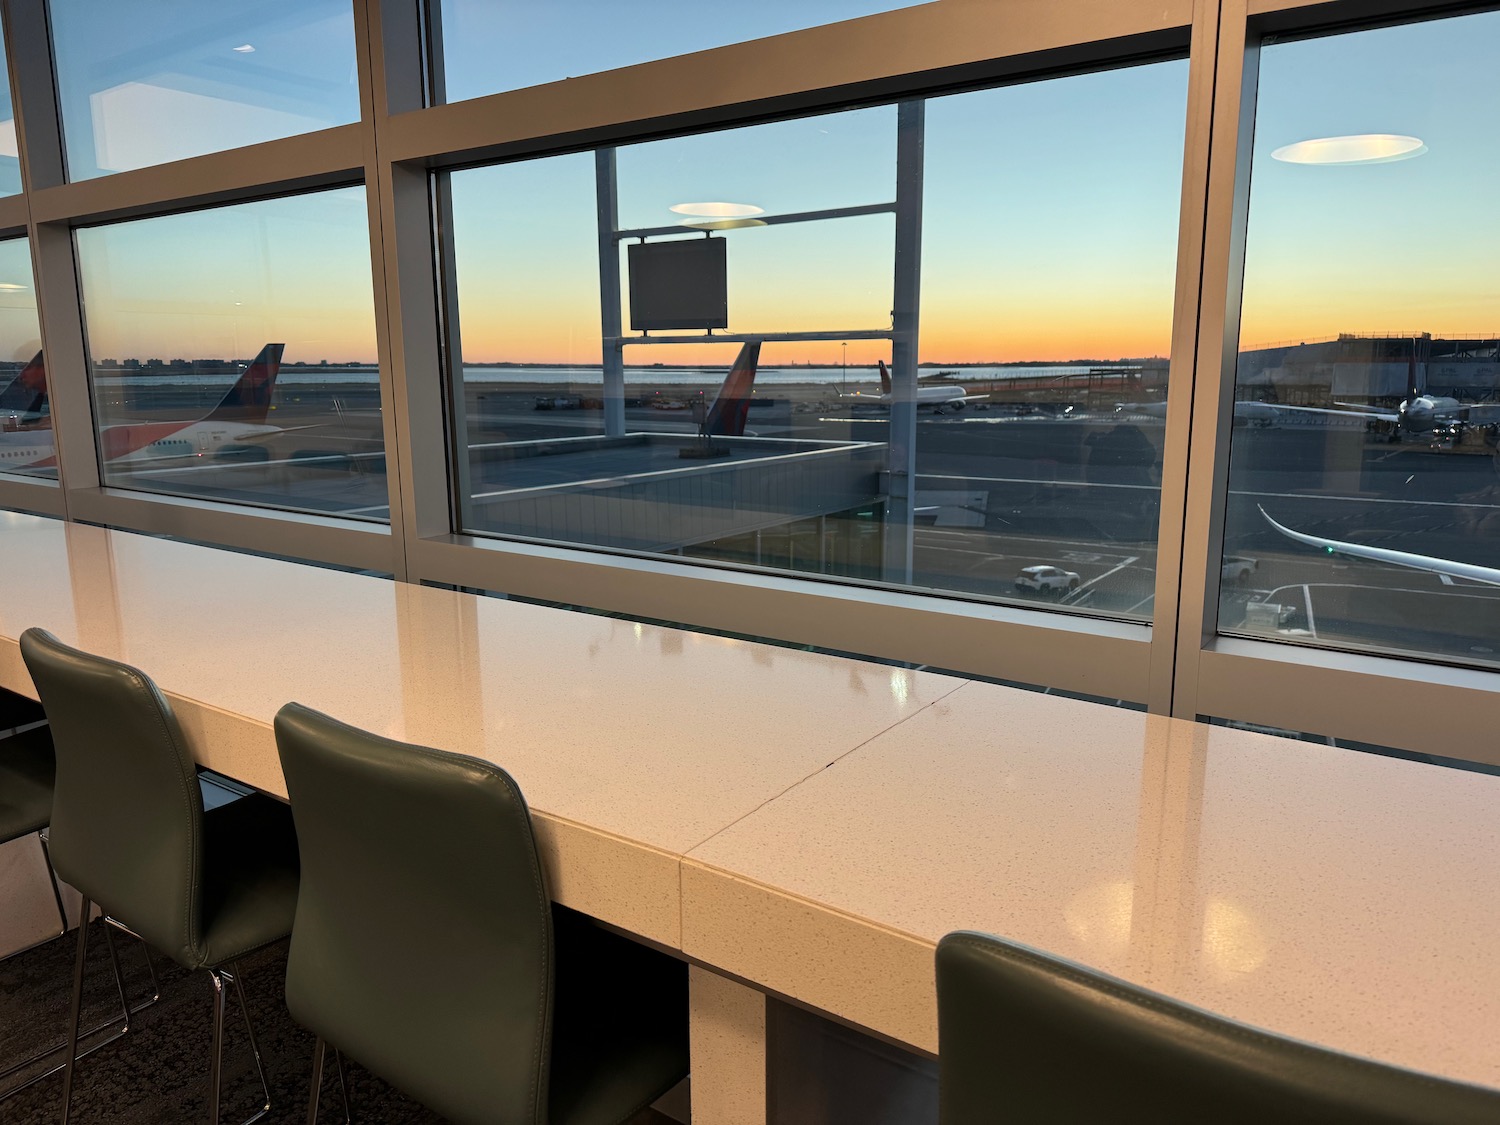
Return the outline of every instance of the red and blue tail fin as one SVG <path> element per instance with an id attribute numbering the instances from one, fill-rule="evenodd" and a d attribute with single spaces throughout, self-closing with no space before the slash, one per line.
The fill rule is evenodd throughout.
<path id="1" fill-rule="evenodd" d="M 757 341 L 744 344 L 705 418 L 702 432 L 708 436 L 744 436 L 761 345 Z"/>
<path id="2" fill-rule="evenodd" d="M 887 367 L 883 360 L 879 360 L 878 364 L 881 388 L 882 394 L 889 396 L 892 392 L 893 384 Z"/>
<path id="3" fill-rule="evenodd" d="M 48 400 L 46 378 L 42 352 L 38 351 L 35 356 L 10 383 L 0 390 L 0 413 L 26 415 L 40 415 L 45 408 Z"/>
<path id="4" fill-rule="evenodd" d="M 230 421 L 246 423 L 260 423 L 265 421 L 270 407 L 272 394 L 285 346 L 283 343 L 267 343 L 211 413 L 203 421 Z"/>

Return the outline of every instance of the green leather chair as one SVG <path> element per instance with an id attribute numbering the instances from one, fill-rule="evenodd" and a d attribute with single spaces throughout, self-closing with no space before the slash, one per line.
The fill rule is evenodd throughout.
<path id="1" fill-rule="evenodd" d="M 226 984 L 235 987 L 265 1094 L 265 1105 L 248 1120 L 255 1121 L 270 1109 L 270 1096 L 236 964 L 242 956 L 288 936 L 296 900 L 298 870 L 295 837 L 288 808 L 261 794 L 237 800 L 205 814 L 196 769 L 169 704 L 148 677 L 132 667 L 72 649 L 39 629 L 28 629 L 20 639 L 21 652 L 50 720 L 58 760 L 50 837 L 57 874 L 84 894 L 84 917 L 97 902 L 108 926 L 132 933 L 189 969 L 208 969 L 215 993 L 209 1099 L 210 1121 L 218 1125 Z M 75 1059 L 88 928 L 81 925 L 71 1006 L 69 1059 Z M 62 1121 L 69 1119 L 75 1062 L 65 1068 Z"/>
<path id="2" fill-rule="evenodd" d="M 1052 1125 L 1212 1122 L 1217 1125 L 1474 1125 L 1500 1121 L 1500 1092 L 1440 1079 L 1306 1044 L 1235 1022 L 1062 959 L 985 934 L 958 931 L 941 939 L 936 956 L 939 1023 L 940 1125 L 991 1125 L 1002 1122 L 1043 1122 Z"/>
<path id="3" fill-rule="evenodd" d="M 510 775 L 484 761 L 391 741 L 353 728 L 294 703 L 276 716 L 275 731 L 298 833 L 303 872 L 287 970 L 287 1000 L 292 1016 L 318 1036 L 308 1121 L 316 1121 L 325 1043 L 343 1051 L 398 1088 L 458 1124 L 613 1125 L 634 1116 L 686 1075 L 688 1066 L 686 965 L 600 928 L 551 903 L 526 803 Z"/>
<path id="4" fill-rule="evenodd" d="M 61 927 L 58 932 L 37 945 L 65 935 L 69 924 L 55 870 L 52 866 L 46 830 L 51 817 L 55 771 L 55 759 L 50 730 L 45 724 L 46 715 L 40 704 L 0 688 L 0 731 L 7 732 L 0 739 L 0 845 L 36 833 Z M 147 953 L 147 964 L 151 971 L 153 993 L 145 1002 L 132 1006 L 127 999 L 112 936 L 107 940 L 121 1004 L 120 1027 L 105 1039 L 92 1043 L 84 1055 L 114 1041 L 130 1031 L 131 1017 L 159 999 L 155 973 Z M 0 1069 L 0 1081 L 64 1051 L 65 1044 L 58 1043 Z M 0 1094 L 1 1101 L 62 1070 L 65 1064 L 60 1062 Z M 116 1020 L 111 1018 L 82 1033 L 82 1038 L 92 1040 L 95 1035 L 113 1026 Z M 11 957 L 27 951 L 34 945 L 7 955 Z"/>

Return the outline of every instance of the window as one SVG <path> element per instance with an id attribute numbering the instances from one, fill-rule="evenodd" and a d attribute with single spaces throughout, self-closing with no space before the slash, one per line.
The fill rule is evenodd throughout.
<path id="1" fill-rule="evenodd" d="M 1489 666 L 1500 665 L 1500 305 L 1493 278 L 1500 232 L 1493 210 L 1500 156 L 1475 140 L 1500 113 L 1500 92 L 1489 78 L 1500 35 L 1498 12 L 1265 45 L 1261 53 L 1220 605 L 1220 631 L 1294 643 L 1386 652 Z"/>
<path id="2" fill-rule="evenodd" d="M 329 513 L 370 520 L 388 520 L 382 413 L 375 341 L 365 191 L 354 187 L 79 230 L 76 234 L 103 478 L 111 486 Z"/>
<path id="3" fill-rule="evenodd" d="M 442 61 L 442 81 L 435 100 L 451 102 L 636 64 L 914 5 L 914 0 L 759 0 L 755 3 L 710 5 L 684 0 L 655 0 L 621 3 L 616 0 L 430 0 L 435 51 Z"/>
<path id="4" fill-rule="evenodd" d="M 18 142 L 9 82 L 0 82 L 0 195 L 18 195 L 22 189 L 20 170 Z M 0 30 L 0 72 L 8 73 L 7 66 L 6 45 Z"/>
<path id="5" fill-rule="evenodd" d="M 0 241 L 0 473 L 57 478 L 57 466 L 51 428 L 51 410 L 40 334 L 29 244 L 25 237 Z"/>
<path id="6" fill-rule="evenodd" d="M 52 0 L 49 4 L 69 178 L 80 180 L 341 125 L 359 120 L 352 7 L 349 0 L 252 0 L 230 6 L 186 0 L 139 0 L 102 4 L 87 0 Z"/>
<path id="7" fill-rule="evenodd" d="M 1172 62 L 451 173 L 451 259 L 456 282 L 457 430 L 468 440 L 458 484 L 463 529 L 692 558 L 1144 619 L 1151 616 L 1186 86 L 1186 62 Z"/>

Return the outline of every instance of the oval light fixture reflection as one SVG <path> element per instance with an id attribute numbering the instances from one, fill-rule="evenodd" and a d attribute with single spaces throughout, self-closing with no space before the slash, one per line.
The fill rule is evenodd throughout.
<path id="1" fill-rule="evenodd" d="M 715 218 L 728 218 L 758 215 L 764 213 L 764 209 L 758 206 L 747 204 L 724 202 L 698 202 L 673 205 L 669 209 L 677 214 Z"/>
<path id="2" fill-rule="evenodd" d="M 17 291 L 26 290 L 28 287 L 22 284 L 4 282 L 0 284 L 0 290 L 9 291 Z"/>
<path id="3" fill-rule="evenodd" d="M 1413 158 L 1427 152 L 1427 146 L 1419 138 L 1393 134 L 1365 134 L 1305 140 L 1278 148 L 1270 154 L 1274 160 L 1295 164 L 1344 165 L 1384 163 Z"/>
<path id="4" fill-rule="evenodd" d="M 243 54 L 254 53 L 256 49 L 253 45 L 247 43 L 231 48 L 234 52 Z"/>
<path id="5" fill-rule="evenodd" d="M 768 225 L 764 220 L 749 218 L 732 218 L 728 219 L 697 219 L 683 220 L 679 225 L 703 231 L 718 231 L 756 227 L 763 227 Z"/>

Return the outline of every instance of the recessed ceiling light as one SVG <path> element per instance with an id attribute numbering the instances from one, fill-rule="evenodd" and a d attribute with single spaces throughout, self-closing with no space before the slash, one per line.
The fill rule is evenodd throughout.
<path id="1" fill-rule="evenodd" d="M 727 219 L 695 219 L 683 220 L 680 225 L 691 228 L 706 231 L 719 231 L 755 227 L 763 227 L 769 225 L 763 220 L 752 218 L 731 218 Z"/>
<path id="2" fill-rule="evenodd" d="M 1383 163 L 1413 158 L 1427 152 L 1427 147 L 1420 139 L 1410 136 L 1390 134 L 1364 134 L 1304 140 L 1272 151 L 1272 158 L 1283 162 L 1299 164 L 1342 165 Z"/>
<path id="3" fill-rule="evenodd" d="M 0 290 L 13 291 L 25 290 L 29 287 L 22 284 L 8 283 L 0 283 Z"/>
<path id="4" fill-rule="evenodd" d="M 246 54 L 255 52 L 256 48 L 252 45 L 247 43 L 232 48 L 233 52 Z"/>
<path id="5" fill-rule="evenodd" d="M 683 203 L 671 206 L 670 210 L 678 214 L 716 218 L 742 217 L 763 214 L 765 209 L 755 205 L 724 202 L 699 202 L 697 203 Z"/>

